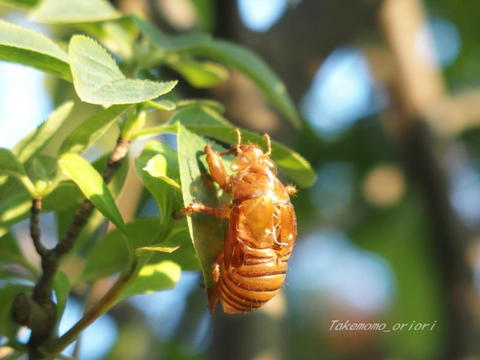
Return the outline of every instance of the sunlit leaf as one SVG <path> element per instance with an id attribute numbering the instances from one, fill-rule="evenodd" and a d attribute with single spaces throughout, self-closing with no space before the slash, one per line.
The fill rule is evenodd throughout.
<path id="1" fill-rule="evenodd" d="M 167 65 L 179 73 L 193 86 L 199 88 L 208 88 L 216 86 L 225 81 L 228 77 L 228 71 L 222 66 L 216 63 L 205 61 L 198 61 L 186 58 L 180 58 L 176 56 L 167 61 Z"/>
<path id="2" fill-rule="evenodd" d="M 73 102 L 69 101 L 60 106 L 53 112 L 49 115 L 48 119 L 31 132 L 13 147 L 12 152 L 16 155 L 20 162 L 24 163 L 26 162 L 48 145 L 51 140 L 56 134 L 58 130 L 70 113 L 73 107 Z"/>
<path id="3" fill-rule="evenodd" d="M 181 100 L 176 103 L 177 109 L 181 110 L 179 109 L 186 107 L 195 106 L 202 107 L 206 107 L 210 108 L 220 114 L 222 114 L 225 112 L 225 108 L 223 104 L 217 101 L 210 99 L 195 98 L 193 99 L 185 99 Z"/>
<path id="4" fill-rule="evenodd" d="M 32 203 L 31 196 L 26 191 L 14 193 L 7 197 L 3 197 L 0 203 L 0 236 L 7 234 L 9 226 L 27 217 L 31 208 Z"/>
<path id="5" fill-rule="evenodd" d="M 181 273 L 181 267 L 173 261 L 165 260 L 158 263 L 146 264 L 140 269 L 135 279 L 131 281 L 119 297 L 117 301 L 121 301 L 123 299 L 134 295 L 152 293 L 154 292 L 171 288 L 179 281 Z"/>
<path id="6" fill-rule="evenodd" d="M 167 176 L 168 170 L 168 164 L 167 160 L 163 154 L 157 154 L 147 162 L 146 166 L 142 169 L 147 172 L 153 177 L 157 178 L 176 188 L 180 189 L 180 185 L 175 180 Z"/>
<path id="7" fill-rule="evenodd" d="M 37 194 L 43 198 L 51 192 L 59 181 L 60 181 L 60 177 L 58 175 L 58 169 L 57 162 L 56 158 L 44 155 L 36 155 L 32 160 L 28 162 L 27 169 L 27 173 L 31 179 L 34 184 Z"/>
<path id="8" fill-rule="evenodd" d="M 31 8 L 36 5 L 39 1 L 40 0 L 0 0 L 0 3 L 4 3 L 13 6 L 18 7 L 23 9 L 27 9 Z"/>
<path id="9" fill-rule="evenodd" d="M 201 267 L 190 237 L 189 231 L 186 219 L 175 220 L 174 224 L 165 240 L 155 244 L 151 247 L 162 247 L 168 249 L 176 249 L 170 253 L 157 251 L 151 258 L 150 262 L 159 262 L 165 260 L 171 260 L 181 266 L 182 270 L 194 270 L 196 271 L 201 269 Z"/>
<path id="10" fill-rule="evenodd" d="M 116 272 L 123 270 L 128 262 L 129 256 L 128 251 L 123 241 L 121 233 L 117 228 L 107 234 L 102 240 L 98 242 L 92 250 L 82 274 L 82 280 L 93 279 L 110 275 Z M 159 235 L 160 231 L 160 219 L 156 217 L 154 218 L 140 218 L 126 224 L 127 231 L 129 235 L 128 240 L 134 248 L 151 245 Z"/>
<path id="11" fill-rule="evenodd" d="M 162 245 L 158 246 L 149 246 L 138 248 L 136 250 L 138 255 L 144 252 L 152 252 L 157 253 L 157 252 L 170 254 L 179 249 L 180 247 L 179 245 L 173 246 L 169 246 Z"/>
<path id="12" fill-rule="evenodd" d="M 164 143 L 157 141 L 150 141 L 145 147 L 142 153 L 136 160 L 136 169 L 144 185 L 152 195 L 160 208 L 162 219 L 162 223 L 168 223 L 172 221 L 172 214 L 175 207 L 178 207 L 181 201 L 181 196 L 178 185 L 179 181 L 179 175 L 177 155 L 173 149 Z M 154 158 L 156 158 L 153 163 L 150 161 Z M 150 171 L 155 175 L 153 177 Z"/>
<path id="13" fill-rule="evenodd" d="M 176 81 L 160 82 L 156 82 L 148 80 L 130 79 L 125 78 L 112 57 L 105 49 L 92 39 L 81 35 L 74 35 L 70 41 L 69 54 L 75 89 L 80 98 L 84 101 L 89 103 L 105 105 L 120 104 L 131 104 L 153 99 L 171 91 L 176 84 Z"/>
<path id="14" fill-rule="evenodd" d="M 45 71 L 50 72 L 67 80 L 71 80 L 71 74 L 67 54 L 58 46 L 52 41 L 43 35 L 32 30 L 24 28 L 15 24 L 0 20 L 0 60 L 8 61 L 22 64 L 36 68 Z"/>
<path id="15" fill-rule="evenodd" d="M 209 41 L 211 37 L 205 34 L 191 34 L 172 37 L 164 33 L 158 28 L 146 20 L 136 15 L 131 15 L 132 19 L 141 31 L 151 42 L 162 50 L 167 51 L 176 51 L 189 49 L 189 48 Z"/>
<path id="16" fill-rule="evenodd" d="M 74 181 L 78 186 L 82 192 L 103 215 L 109 219 L 120 229 L 125 233 L 126 229 L 121 215 L 112 196 L 110 191 L 100 175 L 87 161 L 77 154 L 73 153 L 65 153 L 59 160 L 59 165 L 67 177 Z"/>
<path id="17" fill-rule="evenodd" d="M 95 114 L 91 117 L 83 122 L 68 135 L 63 142 L 60 149 L 60 154 L 68 152 L 82 153 L 84 151 L 93 144 L 113 125 L 117 118 L 127 110 L 130 105 L 114 105 Z"/>
<path id="18" fill-rule="evenodd" d="M 128 16 L 124 16 L 113 21 L 99 22 L 91 22 L 78 24 L 74 24 L 76 28 L 80 29 L 87 34 L 91 36 L 112 52 L 117 55 L 122 59 L 126 60 L 137 55 L 136 50 L 134 45 L 139 34 L 139 30 Z"/>
<path id="19" fill-rule="evenodd" d="M 20 262 L 18 260 L 24 257 L 18 245 L 17 241 L 12 233 L 13 232 L 9 232 L 0 237 L 0 263 Z"/>
<path id="20" fill-rule="evenodd" d="M 136 250 L 141 252 L 150 253 L 151 257 L 149 262 L 158 262 L 169 259 L 177 263 L 185 270 L 193 270 L 198 268 L 189 237 L 185 221 L 179 221 L 175 222 L 172 228 L 166 233 L 160 222 L 159 217 L 149 217 L 136 219 L 126 225 L 129 236 L 129 241 L 135 250 L 142 248 L 146 251 Z M 98 242 L 92 250 L 81 277 L 84 280 L 88 280 L 108 276 L 117 272 L 124 270 L 129 258 L 128 252 L 126 247 L 122 240 L 120 230 L 116 229 L 107 234 L 102 240 Z M 151 251 L 145 250 L 147 248 L 157 248 L 158 251 L 153 250 Z M 160 251 L 160 247 L 167 251 Z M 164 238 L 160 236 L 164 233 Z"/>
<path id="21" fill-rule="evenodd" d="M 30 15 L 33 20 L 45 23 L 81 23 L 101 21 L 116 19 L 120 17 L 121 13 L 116 10 L 107 0 L 67 0 L 43 0 L 38 7 L 34 9 Z"/>
<path id="22" fill-rule="evenodd" d="M 148 101 L 144 104 L 146 104 L 153 107 L 158 109 L 167 111 L 171 111 L 176 109 L 176 104 L 173 102 L 169 100 L 159 99 L 161 100 L 152 101 Z"/>
<path id="23" fill-rule="evenodd" d="M 32 196 L 36 196 L 35 188 L 33 184 L 26 174 L 24 167 L 10 150 L 2 148 L 0 148 L 0 175 L 7 175 L 12 176 L 18 179 L 24 186 Z"/>
<path id="24" fill-rule="evenodd" d="M 206 57 L 232 67 L 241 72 L 254 81 L 265 94 L 281 111 L 292 124 L 297 128 L 301 127 L 301 121 L 293 103 L 287 92 L 285 85 L 263 60 L 255 54 L 246 48 L 223 40 L 210 40 L 212 41 L 200 43 L 187 49 L 189 53 Z"/>
<path id="25" fill-rule="evenodd" d="M 217 204 L 216 190 L 206 170 L 207 168 L 203 151 L 207 141 L 203 138 L 191 132 L 178 123 L 177 139 L 178 143 L 178 157 L 180 168 L 180 174 L 184 206 L 194 202 L 199 202 L 214 206 Z M 190 235 L 202 268 L 206 286 L 210 286 L 212 282 L 211 273 L 211 267 L 223 246 L 224 234 L 224 222 L 218 219 L 202 214 L 194 214 L 187 217 L 187 219 Z"/>
<path id="26" fill-rule="evenodd" d="M 57 184 L 54 190 L 42 199 L 42 212 L 55 211 L 57 216 L 61 216 L 64 212 L 70 208 L 75 208 L 83 201 L 84 197 L 79 189 L 72 180 L 65 180 Z M 25 191 L 16 191 L 3 197 L 0 202 L 0 236 L 6 233 L 9 226 L 29 217 L 31 205 L 31 196 Z M 129 161 L 123 161 L 112 180 L 108 186 L 113 195 L 117 195 L 120 191 L 125 181 L 129 165 Z M 109 154 L 105 154 L 94 162 L 93 166 L 99 171 L 103 170 L 107 165 Z M 66 216 L 67 227 L 71 222 L 71 214 Z"/>

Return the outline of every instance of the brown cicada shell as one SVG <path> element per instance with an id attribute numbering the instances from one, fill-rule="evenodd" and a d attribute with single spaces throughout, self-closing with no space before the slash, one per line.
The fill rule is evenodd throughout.
<path id="1" fill-rule="evenodd" d="M 207 289 L 210 307 L 213 314 L 217 300 L 221 302 L 224 312 L 229 314 L 244 313 L 255 310 L 267 302 L 277 293 L 284 283 L 288 262 L 296 237 L 296 217 L 289 195 L 296 193 L 294 186 L 285 186 L 277 179 L 275 166 L 270 157 L 271 149 L 269 135 L 265 135 L 268 150 L 265 154 L 257 145 L 241 144 L 240 130 L 236 129 L 238 140 L 236 145 L 230 150 L 223 153 L 217 153 L 209 145 L 205 147 L 206 157 L 212 179 L 225 191 L 232 195 L 232 203 L 214 208 L 200 203 L 193 203 L 180 211 L 182 215 L 199 212 L 220 218 L 227 218 L 229 223 L 223 251 L 219 255 L 212 267 L 214 285 Z M 233 174 L 228 176 L 223 165 L 221 155 L 236 154 L 232 167 Z"/>

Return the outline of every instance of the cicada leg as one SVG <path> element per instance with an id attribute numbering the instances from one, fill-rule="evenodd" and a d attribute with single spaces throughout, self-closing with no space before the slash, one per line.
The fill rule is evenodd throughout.
<path id="1" fill-rule="evenodd" d="M 221 153 L 219 153 L 213 150 L 210 145 L 207 145 L 204 150 L 206 154 L 206 158 L 209 169 L 210 174 L 212 178 L 223 190 L 227 192 L 231 192 L 231 188 L 229 176 L 227 174 L 221 157 Z"/>
<path id="2" fill-rule="evenodd" d="M 220 280 L 221 272 L 220 270 L 223 265 L 224 259 L 224 255 L 223 250 L 219 255 L 215 261 L 212 266 L 212 275 L 213 285 L 207 289 L 207 295 L 211 314 L 215 314 L 215 307 L 218 300 L 219 299 L 217 287 Z"/>
<path id="3" fill-rule="evenodd" d="M 202 213 L 218 218 L 229 218 L 231 210 L 230 205 L 221 205 L 217 207 L 211 207 L 206 205 L 202 203 L 191 203 L 186 207 L 180 210 L 179 215 L 175 216 L 177 218 L 189 215 L 193 213 Z"/>
<path id="4" fill-rule="evenodd" d="M 240 151 L 241 139 L 241 131 L 237 128 L 233 130 L 237 136 L 237 141 L 235 145 L 229 150 L 224 152 L 215 152 L 209 144 L 204 149 L 211 177 L 224 191 L 228 192 L 232 191 L 229 177 L 226 173 L 222 158 L 220 157 L 231 154 L 236 154 Z"/>
<path id="5" fill-rule="evenodd" d="M 266 143 L 267 149 L 267 153 L 266 151 L 265 155 L 270 156 L 271 154 L 271 141 L 270 137 L 266 132 L 263 136 L 264 139 Z"/>

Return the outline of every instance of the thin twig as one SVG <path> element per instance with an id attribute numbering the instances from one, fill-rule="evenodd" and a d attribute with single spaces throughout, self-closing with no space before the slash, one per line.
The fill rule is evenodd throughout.
<path id="1" fill-rule="evenodd" d="M 81 332 L 99 317 L 111 308 L 115 303 L 118 297 L 135 273 L 137 268 L 137 262 L 133 259 L 127 271 L 119 277 L 115 283 L 99 301 L 93 305 L 73 327 L 57 340 L 53 344 L 48 351 L 48 357 L 53 358 L 66 347 L 78 338 Z"/>
<path id="2" fill-rule="evenodd" d="M 40 240 L 41 234 L 39 223 L 39 216 L 42 206 L 42 198 L 33 198 L 32 201 L 31 213 L 30 222 L 30 234 L 35 248 L 38 254 L 43 257 L 48 250 L 44 247 Z"/>

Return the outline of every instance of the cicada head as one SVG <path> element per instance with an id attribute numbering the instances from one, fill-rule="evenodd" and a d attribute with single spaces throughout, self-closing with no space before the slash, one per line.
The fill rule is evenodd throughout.
<path id="1" fill-rule="evenodd" d="M 237 147 L 236 156 L 232 163 L 231 169 L 236 172 L 240 172 L 246 170 L 250 168 L 259 168 L 271 171 L 275 171 L 275 165 L 267 153 L 265 153 L 258 147 L 254 145 L 241 145 Z"/>

